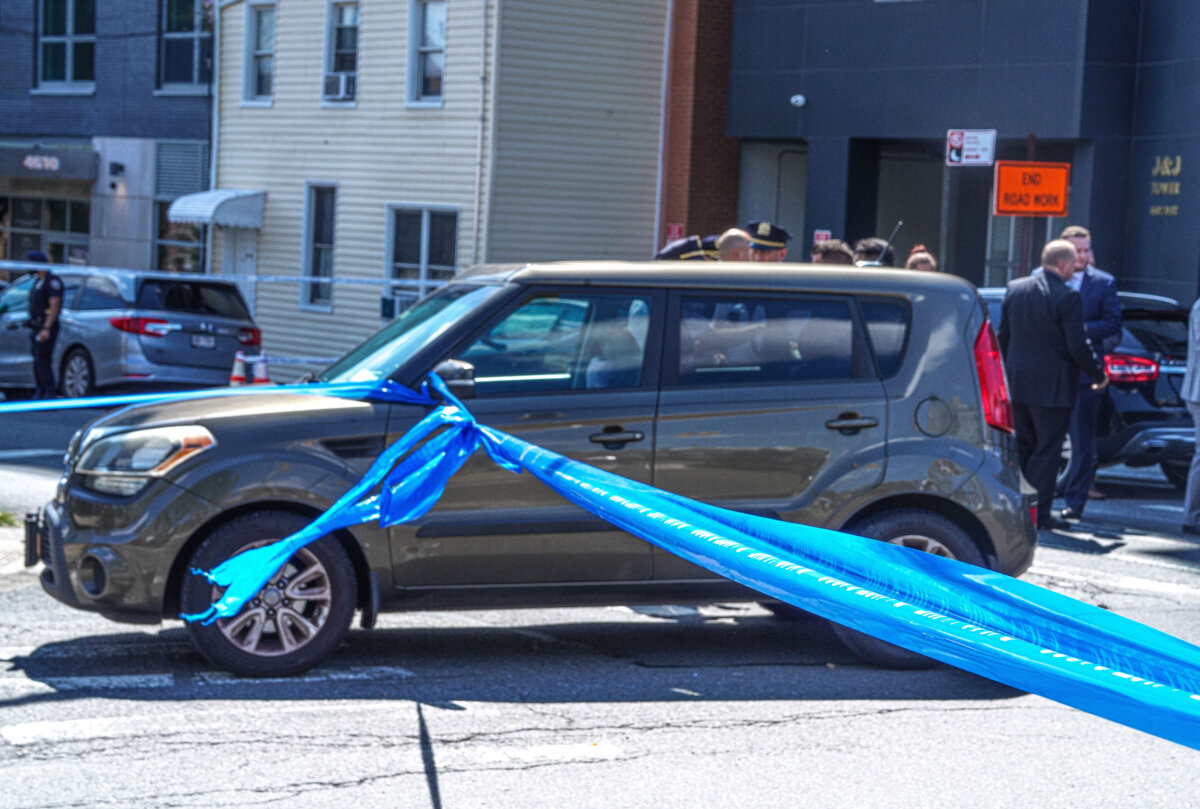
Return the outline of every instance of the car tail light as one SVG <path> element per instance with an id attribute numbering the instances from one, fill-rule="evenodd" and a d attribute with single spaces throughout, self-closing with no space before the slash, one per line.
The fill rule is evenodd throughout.
<path id="1" fill-rule="evenodd" d="M 1014 424 L 1001 355 L 996 337 L 990 322 L 986 320 L 975 341 L 974 352 L 976 367 L 981 389 L 983 412 L 986 423 L 992 427 L 1010 433 L 1014 433 Z"/>
<path id="2" fill-rule="evenodd" d="M 1111 382 L 1116 383 L 1134 383 L 1151 382 L 1157 379 L 1160 367 L 1158 363 L 1152 360 L 1132 355 L 1122 354 L 1107 354 L 1105 358 L 1105 368 Z"/>
<path id="3" fill-rule="evenodd" d="M 248 346 L 261 346 L 261 331 L 256 328 L 244 327 L 239 329 L 238 338 L 239 343 Z"/>
<path id="4" fill-rule="evenodd" d="M 1036 504 L 1030 506 L 1030 516 L 1032 524 L 1036 527 L 1038 524 L 1038 508 Z"/>
<path id="5" fill-rule="evenodd" d="M 164 336 L 174 329 L 168 321 L 158 319 L 137 317 L 114 317 L 109 319 L 110 324 L 116 329 L 133 334 L 158 337 Z"/>

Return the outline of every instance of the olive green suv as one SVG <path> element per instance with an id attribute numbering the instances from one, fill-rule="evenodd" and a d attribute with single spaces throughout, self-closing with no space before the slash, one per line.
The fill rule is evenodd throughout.
<path id="1" fill-rule="evenodd" d="M 796 265 L 608 262 L 475 268 L 414 305 L 316 377 L 317 381 L 360 382 L 388 379 L 410 387 L 438 368 L 480 422 L 610 472 L 719 506 L 901 543 L 1017 576 L 1029 566 L 1036 543 L 1032 494 L 1019 475 L 1003 371 L 993 332 L 972 285 L 943 274 Z M 251 397 L 205 397 L 122 409 L 91 422 L 72 439 L 57 497 L 45 507 L 37 538 L 44 589 L 60 601 L 122 621 L 154 622 L 204 610 L 219 592 L 192 569 L 208 569 L 245 548 L 288 535 L 312 520 L 357 481 L 380 452 L 425 414 L 422 407 L 301 394 L 286 387 Z M 624 604 L 690 604 L 764 598 L 615 528 L 563 500 L 531 476 L 512 474 L 479 452 L 453 477 L 437 507 L 416 522 L 384 528 L 370 523 L 339 531 L 308 546 L 237 616 L 187 628 L 200 649 L 219 666 L 250 675 L 278 675 L 301 671 L 331 654 L 358 611 L 369 628 L 379 611 Z M 840 627 L 840 636 L 864 657 L 886 664 L 914 665 L 920 657 Z"/>

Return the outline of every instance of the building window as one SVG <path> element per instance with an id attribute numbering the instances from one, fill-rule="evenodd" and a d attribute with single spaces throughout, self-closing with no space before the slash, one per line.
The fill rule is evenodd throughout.
<path id="1" fill-rule="evenodd" d="M 359 6 L 357 2 L 344 3 L 330 3 L 326 49 L 326 69 L 323 86 L 323 99 L 331 101 L 350 101 L 356 97 Z"/>
<path id="2" fill-rule="evenodd" d="M 398 305 L 394 308 L 396 312 L 452 278 L 455 272 L 458 217 L 457 209 L 401 206 L 389 206 L 389 229 L 391 293 Z"/>
<path id="3" fill-rule="evenodd" d="M 0 258 L 23 261 L 30 250 L 41 250 L 46 252 L 52 263 L 87 265 L 90 222 L 90 202 L 85 200 L 31 197 L 16 197 L 0 196 Z"/>
<path id="4" fill-rule="evenodd" d="M 409 102 L 439 105 L 443 97 L 443 86 L 445 55 L 446 6 L 445 0 L 412 0 L 410 8 L 411 25 L 409 71 Z"/>
<path id="5" fill-rule="evenodd" d="M 42 0 L 39 55 L 41 84 L 91 84 L 95 77 L 95 0 Z"/>
<path id="6" fill-rule="evenodd" d="M 211 81 L 213 36 L 213 0 L 162 0 L 162 23 L 160 47 L 160 86 L 167 87 L 206 85 Z"/>
<path id="7" fill-rule="evenodd" d="M 274 59 L 276 23 L 276 7 L 274 3 L 266 4 L 247 4 L 245 73 L 244 80 L 244 99 L 250 101 L 269 101 L 273 94 Z"/>
<path id="8" fill-rule="evenodd" d="M 305 252 L 303 272 L 305 277 L 328 279 L 333 278 L 336 188 L 331 186 L 308 185 L 306 196 L 306 225 Z M 301 293 L 301 304 L 326 309 L 332 307 L 332 283 L 303 283 Z"/>
<path id="9" fill-rule="evenodd" d="M 204 272 L 205 229 L 200 225 L 171 222 L 167 217 L 171 201 L 157 201 L 156 205 L 157 213 L 156 246 L 156 269 L 165 271 L 188 272 Z"/>

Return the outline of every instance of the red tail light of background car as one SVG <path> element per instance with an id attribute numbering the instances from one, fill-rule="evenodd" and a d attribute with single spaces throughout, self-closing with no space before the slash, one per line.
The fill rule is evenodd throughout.
<path id="1" fill-rule="evenodd" d="M 109 319 L 110 324 L 116 329 L 133 334 L 155 337 L 163 337 L 171 331 L 171 325 L 168 321 L 159 319 L 138 317 L 114 317 Z"/>
<path id="2" fill-rule="evenodd" d="M 1151 382 L 1157 379 L 1160 368 L 1159 363 L 1149 359 L 1132 355 L 1122 354 L 1109 354 L 1104 357 L 1106 371 L 1111 383 L 1136 383 Z"/>
<path id="3" fill-rule="evenodd" d="M 152 337 L 161 337 L 179 328 L 168 321 L 160 319 L 137 317 L 114 317 L 109 319 L 110 324 L 117 329 L 129 333 Z M 245 346 L 261 346 L 261 332 L 258 328 L 243 327 L 238 330 L 237 339 L 239 343 Z"/>

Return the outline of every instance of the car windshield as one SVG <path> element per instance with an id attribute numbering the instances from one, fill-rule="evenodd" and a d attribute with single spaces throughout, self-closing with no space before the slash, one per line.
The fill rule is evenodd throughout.
<path id="1" fill-rule="evenodd" d="M 478 308 L 483 307 L 504 289 L 499 285 L 452 284 L 437 291 L 403 312 L 393 321 L 319 374 L 317 380 L 324 382 L 372 382 L 388 377 L 422 346 L 441 335 L 457 320 Z"/>
<path id="2" fill-rule="evenodd" d="M 34 275 L 31 274 L 14 282 L 0 293 L 0 314 L 7 312 L 28 313 L 28 301 L 33 282 Z"/>

